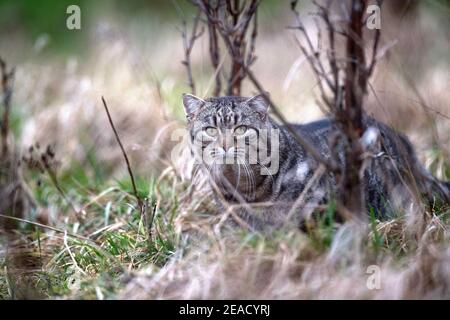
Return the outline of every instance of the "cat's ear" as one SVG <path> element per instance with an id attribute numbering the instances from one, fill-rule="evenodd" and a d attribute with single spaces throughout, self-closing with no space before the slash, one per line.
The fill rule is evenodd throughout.
<path id="1" fill-rule="evenodd" d="M 268 100 L 269 96 L 269 92 L 265 92 L 258 95 L 252 97 L 247 100 L 246 103 L 256 111 L 265 117 L 267 116 L 268 111 L 270 104 Z"/>
<path id="2" fill-rule="evenodd" d="M 186 93 L 182 95 L 183 99 L 183 104 L 187 118 L 191 118 L 195 115 L 205 102 L 204 100 L 191 94 L 186 94 Z"/>

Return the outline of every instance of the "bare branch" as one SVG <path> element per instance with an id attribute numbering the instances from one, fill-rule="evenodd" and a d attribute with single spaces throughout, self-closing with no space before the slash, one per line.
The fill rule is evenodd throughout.
<path id="1" fill-rule="evenodd" d="M 338 210 L 343 218 L 356 217 L 361 217 L 365 204 L 362 191 L 361 172 L 363 161 L 363 149 L 358 140 L 364 131 L 363 118 L 363 110 L 364 98 L 367 93 L 368 80 L 374 69 L 377 59 L 377 54 L 380 38 L 379 29 L 375 34 L 372 50 L 372 59 L 367 67 L 365 55 L 365 41 L 363 31 L 365 9 L 367 5 L 367 0 L 352 0 L 350 8 L 341 7 L 344 12 L 343 20 L 346 25 L 341 28 L 337 27 L 335 19 L 330 18 L 332 0 L 327 0 L 324 5 L 314 0 L 314 4 L 317 8 L 317 14 L 321 19 L 327 32 L 329 49 L 327 53 L 327 57 L 330 73 L 326 72 L 320 56 L 319 50 L 312 45 L 312 41 L 301 20 L 300 15 L 296 8 L 297 1 L 293 0 L 290 6 L 295 16 L 297 25 L 293 28 L 299 30 L 304 39 L 306 46 L 299 41 L 299 46 L 302 52 L 306 56 L 313 71 L 318 80 L 318 85 L 322 99 L 329 109 L 341 134 L 336 135 L 333 148 L 334 153 L 333 160 L 337 163 L 338 156 L 336 147 L 339 141 L 344 142 L 344 164 L 342 169 L 335 171 L 339 184 L 339 197 Z M 338 57 L 336 46 L 336 35 L 342 35 L 346 42 L 346 47 L 342 57 Z M 321 84 L 323 80 L 332 93 L 332 97 L 326 94 L 325 89 Z M 377 2 L 381 6 L 381 1 Z"/>
<path id="2" fill-rule="evenodd" d="M 375 66 L 377 62 L 377 54 L 379 45 L 380 37 L 381 33 L 379 29 L 376 29 L 375 33 L 375 37 L 373 42 L 372 53 L 371 62 L 367 70 L 367 77 L 370 77 L 372 74 Z M 377 5 L 380 7 L 383 1 L 381 0 L 377 0 Z"/>
<path id="3" fill-rule="evenodd" d="M 11 100 L 13 89 L 13 84 L 15 72 L 15 69 L 13 68 L 8 71 L 7 65 L 5 61 L 0 57 L 0 70 L 1 74 L 2 94 L 2 103 L 4 107 L 3 115 L 2 119 L 1 126 L 2 157 L 6 157 L 8 150 L 8 137 L 10 129 L 9 128 L 9 124 L 11 108 Z"/>
<path id="4" fill-rule="evenodd" d="M 242 81 L 246 76 L 244 64 L 248 66 L 253 63 L 255 59 L 254 52 L 255 42 L 257 34 L 257 23 L 254 21 L 252 33 L 250 37 L 250 48 L 247 47 L 246 38 L 251 21 L 256 19 L 256 13 L 260 0 L 245 1 L 233 0 L 219 0 L 214 7 L 211 1 L 203 0 L 191 1 L 203 12 L 206 17 L 206 22 L 210 31 L 210 52 L 212 59 L 213 67 L 217 68 L 219 63 L 219 59 L 216 53 L 218 49 L 216 35 L 216 31 L 219 33 L 224 43 L 231 61 L 230 71 L 228 77 L 227 94 L 232 95 L 239 96 L 241 92 Z M 216 78 L 216 88 L 215 93 L 218 95 L 220 84 Z M 247 49 L 250 52 L 246 53 Z"/>
<path id="5" fill-rule="evenodd" d="M 193 25 L 192 32 L 188 40 L 187 29 L 187 24 L 185 20 L 181 21 L 183 26 L 181 30 L 181 34 L 183 42 L 184 52 L 184 59 L 181 63 L 186 67 L 188 78 L 188 85 L 190 86 L 192 94 L 196 94 L 196 89 L 195 84 L 193 79 L 191 61 L 191 53 L 196 40 L 201 37 L 204 32 L 204 28 L 202 28 L 197 33 L 198 26 L 200 19 L 201 12 L 199 9 L 194 19 L 194 23 Z"/>
<path id="6" fill-rule="evenodd" d="M 215 86 L 213 94 L 215 96 L 219 96 L 221 91 L 221 85 L 222 87 L 221 81 L 220 67 L 219 65 L 220 61 L 220 57 L 219 46 L 218 41 L 217 28 L 216 24 L 211 22 L 212 17 L 217 20 L 218 13 L 217 11 L 218 5 L 215 7 L 210 6 L 207 10 L 210 13 L 206 15 L 208 20 L 207 24 L 209 37 L 209 50 L 211 63 L 214 70 Z"/>

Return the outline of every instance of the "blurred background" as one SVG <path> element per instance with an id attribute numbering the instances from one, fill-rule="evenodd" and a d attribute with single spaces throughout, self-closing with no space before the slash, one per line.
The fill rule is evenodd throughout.
<path id="1" fill-rule="evenodd" d="M 184 116 L 180 101 L 181 93 L 189 91 L 185 69 L 181 62 L 184 57 L 180 30 L 183 20 L 187 21 L 189 33 L 195 10 L 188 1 L 105 1 L 42 0 L 38 2 L 24 0 L 12 1 L 0 0 L 0 53 L 9 64 L 17 67 L 13 104 L 12 124 L 16 139 L 24 149 L 35 143 L 54 145 L 63 167 L 73 167 L 73 162 L 91 171 L 91 175 L 108 176 L 121 158 L 100 103 L 102 94 L 107 99 L 117 126 L 138 170 L 147 174 L 160 167 L 159 158 L 171 144 L 163 138 L 170 129 L 164 128 L 173 120 L 183 121 Z M 437 122 L 440 144 L 448 145 L 450 107 L 449 102 L 450 1 L 437 0 L 415 1 L 386 1 L 382 14 L 382 47 L 385 53 L 372 80 L 373 86 L 366 109 L 378 118 L 391 124 L 398 129 L 414 135 L 420 146 L 427 148 L 426 141 L 421 141 L 433 133 L 429 129 L 431 118 Z M 259 30 L 256 45 L 257 60 L 254 66 L 255 73 L 289 119 L 298 122 L 306 122 L 320 117 L 314 78 L 294 39 L 297 35 L 286 27 L 294 23 L 288 1 L 263 0 L 259 9 Z M 192 55 L 193 72 L 199 95 L 205 97 L 212 92 L 212 72 L 209 61 L 207 33 L 195 43 Z M 67 6 L 77 4 L 81 10 L 81 30 L 68 30 L 66 26 Z M 314 26 L 308 13 L 311 5 L 309 1 L 300 1 L 301 12 L 314 37 Z M 415 86 L 416 90 L 433 110 L 427 115 L 411 85 Z M 246 82 L 243 93 L 250 95 L 256 91 Z"/>

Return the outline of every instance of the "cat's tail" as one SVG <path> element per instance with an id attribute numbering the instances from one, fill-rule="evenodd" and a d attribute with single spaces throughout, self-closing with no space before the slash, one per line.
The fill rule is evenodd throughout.
<path id="1" fill-rule="evenodd" d="M 433 177 L 433 181 L 431 185 L 431 190 L 433 194 L 434 198 L 438 198 L 449 206 L 450 206 L 450 181 L 442 181 L 437 179 Z"/>
<path id="2" fill-rule="evenodd" d="M 450 181 L 444 181 L 442 182 L 444 190 L 446 190 L 447 200 L 449 203 L 450 206 Z"/>
<path id="3" fill-rule="evenodd" d="M 439 179 L 434 176 L 421 165 L 416 160 L 415 173 L 415 180 L 416 184 L 419 188 L 420 192 L 427 198 L 430 204 L 434 203 L 438 200 L 438 203 L 447 204 L 450 208 L 450 181 L 443 181 Z"/>

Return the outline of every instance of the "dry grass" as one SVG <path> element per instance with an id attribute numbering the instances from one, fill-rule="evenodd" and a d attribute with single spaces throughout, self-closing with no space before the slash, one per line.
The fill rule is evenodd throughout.
<path id="1" fill-rule="evenodd" d="M 183 52 L 180 38 L 172 24 L 162 25 L 160 35 L 152 35 L 152 44 L 147 43 L 122 26 L 105 25 L 93 33 L 90 50 L 85 61 L 75 60 L 18 63 L 14 108 L 20 134 L 16 139 L 26 155 L 29 145 L 54 145 L 58 162 L 58 179 L 70 202 L 61 197 L 47 174 L 26 169 L 25 179 L 40 206 L 25 217 L 13 241 L 0 247 L 0 297 L 5 299 L 30 297 L 101 299 L 115 298 L 132 299 L 192 298 L 287 299 L 379 299 L 450 298 L 450 213 L 439 207 L 429 212 L 407 209 L 404 216 L 390 221 L 371 221 L 366 229 L 351 224 L 337 225 L 331 220 L 335 210 L 330 206 L 315 228 L 306 233 L 296 230 L 280 230 L 264 235 L 233 229 L 224 223 L 224 214 L 216 211 L 204 180 L 192 182 L 192 161 L 186 149 L 176 158 L 169 157 L 174 143 L 169 137 L 175 129 L 183 127 L 180 94 L 188 89 L 182 64 Z M 448 12 L 433 13 L 434 7 L 419 7 L 417 15 L 409 18 L 389 17 L 383 23 L 384 45 L 398 37 L 398 43 L 383 60 L 376 73 L 373 85 L 376 93 L 370 95 L 368 109 L 381 119 L 406 132 L 416 145 L 421 160 L 440 178 L 450 179 L 448 161 L 450 134 L 448 76 L 448 30 L 441 24 L 448 24 Z M 288 8 L 275 16 L 266 11 L 256 50 L 258 59 L 254 69 L 288 119 L 305 122 L 319 117 L 313 78 L 289 32 L 280 21 L 289 21 Z M 100 95 L 107 97 L 108 104 L 137 176 L 138 192 L 149 198 L 156 207 L 151 236 L 147 234 L 135 202 L 121 154 L 102 108 Z M 199 92 L 207 95 L 211 88 L 206 38 L 201 40 L 193 53 L 193 66 Z M 418 76 L 412 72 L 413 81 L 429 107 L 439 111 L 431 113 L 436 125 L 436 132 L 400 70 L 414 70 L 418 64 L 423 71 Z M 381 288 L 369 290 L 367 267 L 377 265 L 381 272 Z M 437 60 L 420 58 L 428 51 L 446 54 Z M 429 37 L 410 38 L 415 34 L 425 34 L 437 30 L 432 43 Z M 18 257 L 22 265 L 11 264 L 10 257 Z M 54 229 L 36 226 L 36 221 Z M 417 53 L 411 54 L 412 48 L 421 48 Z M 246 93 L 252 94 L 250 87 L 244 87 Z"/>

